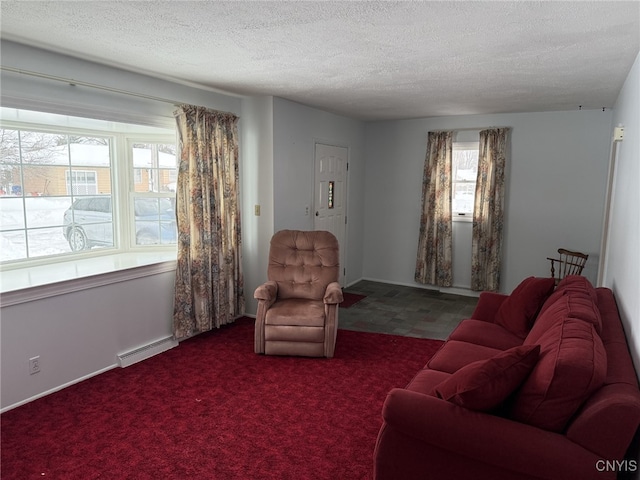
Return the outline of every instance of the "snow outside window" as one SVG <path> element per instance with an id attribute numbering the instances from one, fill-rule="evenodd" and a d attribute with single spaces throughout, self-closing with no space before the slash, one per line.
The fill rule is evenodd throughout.
<path id="1" fill-rule="evenodd" d="M 176 230 L 174 207 L 176 169 L 175 132 L 169 129 L 111 122 L 1 108 L 0 133 L 0 262 L 4 268 L 26 266 L 35 262 L 48 263 L 70 258 L 93 256 L 111 252 L 120 253 L 137 248 L 175 248 Z"/>
<path id="2" fill-rule="evenodd" d="M 473 213 L 477 173 L 479 146 L 477 142 L 454 142 L 453 146 L 452 169 L 452 214 L 454 219 L 462 217 L 472 217 Z"/>

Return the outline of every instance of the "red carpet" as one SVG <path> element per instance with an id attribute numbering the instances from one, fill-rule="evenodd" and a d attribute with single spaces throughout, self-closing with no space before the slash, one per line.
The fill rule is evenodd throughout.
<path id="1" fill-rule="evenodd" d="M 341 302 L 339 306 L 342 308 L 348 308 L 365 298 L 366 298 L 366 295 L 356 294 L 355 293 L 343 292 L 343 302 Z"/>
<path id="2" fill-rule="evenodd" d="M 372 455 L 381 420 L 381 408 L 387 392 L 395 386 L 404 386 L 441 345 L 441 341 L 339 330 L 335 358 L 317 359 L 260 356 L 253 353 L 253 320 L 241 319 L 234 324 L 184 342 L 179 347 L 125 369 L 115 369 L 5 413 L 1 417 L 1 477 L 6 480 L 45 479 L 81 480 L 100 479 L 296 479 L 367 479 L 372 477 Z"/>

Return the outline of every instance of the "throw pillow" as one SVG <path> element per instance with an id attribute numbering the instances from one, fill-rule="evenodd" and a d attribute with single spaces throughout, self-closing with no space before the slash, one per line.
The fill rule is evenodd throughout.
<path id="1" fill-rule="evenodd" d="M 539 351 L 539 345 L 527 345 L 512 348 L 486 360 L 477 361 L 463 367 L 433 389 L 430 394 L 458 405 L 476 411 L 492 411 L 502 404 L 519 386 L 526 378 L 537 362 Z"/>
<path id="2" fill-rule="evenodd" d="M 567 318 L 563 321 L 554 323 L 539 339 L 540 351 L 539 360 L 515 396 L 511 406 L 510 417 L 517 421 L 555 432 L 562 432 L 570 420 L 586 399 L 603 384 L 607 370 L 607 356 L 603 343 L 592 324 L 576 318 Z"/>
<path id="3" fill-rule="evenodd" d="M 493 322 L 523 338 L 526 337 L 534 322 L 538 312 L 555 287 L 555 282 L 553 278 L 548 278 L 528 277 L 520 283 L 500 306 Z"/>

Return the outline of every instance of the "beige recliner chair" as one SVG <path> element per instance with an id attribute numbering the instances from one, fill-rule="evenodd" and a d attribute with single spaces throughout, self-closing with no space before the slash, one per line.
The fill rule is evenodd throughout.
<path id="1" fill-rule="evenodd" d="M 338 305 L 344 299 L 339 282 L 339 246 L 336 237 L 328 231 L 304 231 L 284 230 L 276 233 L 271 240 L 267 275 L 268 281 L 256 289 L 254 296 L 258 301 L 255 329 L 255 352 L 271 355 L 289 355 L 332 358 L 334 354 L 338 320 Z"/>

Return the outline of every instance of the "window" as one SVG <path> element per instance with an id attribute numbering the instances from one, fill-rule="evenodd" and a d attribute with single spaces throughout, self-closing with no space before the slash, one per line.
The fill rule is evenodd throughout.
<path id="1" fill-rule="evenodd" d="M 136 192 L 175 192 L 175 182 L 177 177 L 176 160 L 176 149 L 175 144 L 141 143 L 133 143 L 131 151 L 133 159 L 134 175 L 136 179 Z"/>
<path id="2" fill-rule="evenodd" d="M 145 143 L 130 141 L 129 153 L 132 160 L 133 174 L 135 181 L 131 195 L 133 206 L 134 229 L 135 235 L 134 241 L 136 245 L 175 244 L 177 239 L 177 232 L 175 216 L 175 194 L 177 171 L 176 144 L 162 143 Z"/>
<path id="3" fill-rule="evenodd" d="M 74 169 L 65 171 L 67 190 L 67 194 L 81 195 L 82 194 L 97 194 L 97 171 L 88 171 L 72 170 Z"/>
<path id="4" fill-rule="evenodd" d="M 452 211 L 454 218 L 461 217 L 469 217 L 473 215 L 474 202 L 478 162 L 478 142 L 454 142 L 453 146 L 452 169 Z"/>
<path id="5" fill-rule="evenodd" d="M 176 173 L 175 134 L 174 130 L 79 118 L 2 108 L 0 124 L 0 261 L 3 266 L 14 265 L 20 266 L 33 261 L 57 261 L 73 255 L 88 256 L 134 249 L 175 248 L 176 228 L 174 203 Z"/>

